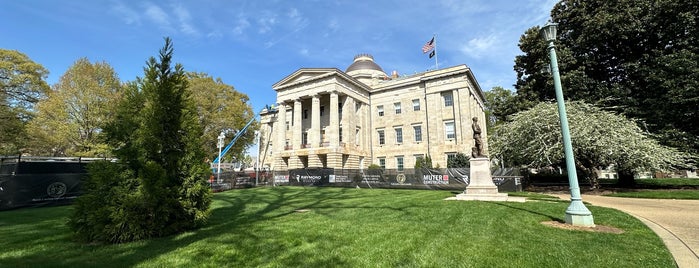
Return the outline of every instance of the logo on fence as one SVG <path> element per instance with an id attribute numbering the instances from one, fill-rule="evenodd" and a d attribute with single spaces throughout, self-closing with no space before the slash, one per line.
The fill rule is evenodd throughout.
<path id="1" fill-rule="evenodd" d="M 63 196 L 66 193 L 67 189 L 67 185 L 61 182 L 54 182 L 47 187 L 47 193 L 50 197 L 54 198 L 58 198 Z"/>
<path id="2" fill-rule="evenodd" d="M 400 184 L 404 184 L 406 180 L 406 176 L 403 174 L 398 174 L 396 178 L 397 182 Z"/>

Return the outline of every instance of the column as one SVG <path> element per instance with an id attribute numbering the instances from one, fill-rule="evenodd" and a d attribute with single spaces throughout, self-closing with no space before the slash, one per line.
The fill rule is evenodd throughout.
<path id="1" fill-rule="evenodd" d="M 278 118 L 277 123 L 275 127 L 277 134 L 276 142 L 272 143 L 276 146 L 276 152 L 281 152 L 285 150 L 286 136 L 286 105 L 284 102 L 280 102 L 278 109 Z"/>
<path id="2" fill-rule="evenodd" d="M 309 136 L 309 142 L 311 145 L 311 147 L 319 147 L 321 142 L 320 138 L 320 124 L 321 126 L 320 117 L 320 100 L 318 95 L 312 95 L 311 125 Z"/>
<path id="3" fill-rule="evenodd" d="M 338 93 L 334 91 L 330 93 L 330 111 L 329 116 L 330 116 L 328 129 L 326 134 L 329 138 L 331 148 L 337 148 L 339 145 L 339 113 L 338 108 L 339 98 Z"/>
<path id="4" fill-rule="evenodd" d="M 343 130 L 343 135 L 345 143 L 351 146 L 350 148 L 355 148 L 355 143 L 356 145 L 355 139 L 356 135 L 355 135 L 357 124 L 357 119 L 355 111 L 356 106 L 355 101 L 351 96 L 347 96 L 345 100 L 343 112 L 343 121 L 345 122 Z"/>
<path id="5" fill-rule="evenodd" d="M 293 132 L 292 141 L 292 145 L 294 150 L 301 149 L 303 127 L 302 126 L 302 104 L 300 99 L 295 99 L 294 102 L 293 119 L 292 134 Z"/>

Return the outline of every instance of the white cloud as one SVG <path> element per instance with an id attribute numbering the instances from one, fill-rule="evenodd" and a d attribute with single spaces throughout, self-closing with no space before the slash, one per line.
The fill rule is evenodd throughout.
<path id="1" fill-rule="evenodd" d="M 136 25 L 140 24 L 140 18 L 139 13 L 125 5 L 120 1 L 116 1 L 114 5 L 110 9 L 117 15 L 127 24 L 136 24 Z"/>
<path id="2" fill-rule="evenodd" d="M 167 13 L 157 5 L 147 2 L 146 5 L 145 3 L 146 7 L 145 13 L 146 17 L 155 23 L 162 28 L 171 29 L 171 24 L 168 17 Z"/>
<path id="3" fill-rule="evenodd" d="M 233 28 L 232 32 L 236 35 L 242 35 L 247 28 L 251 25 L 247 18 L 242 15 L 238 15 L 238 17 Z"/>
<path id="4" fill-rule="evenodd" d="M 277 14 L 267 11 L 265 12 L 263 12 L 263 13 L 257 21 L 258 25 L 258 33 L 264 34 L 265 33 L 271 32 L 273 27 L 277 24 Z"/>
<path id="5" fill-rule="evenodd" d="M 191 16 L 188 10 L 181 5 L 177 5 L 173 7 L 174 13 L 178 20 L 180 27 L 180 29 L 183 33 L 196 36 L 199 35 L 199 31 L 196 28 L 191 22 Z"/>
<path id="6" fill-rule="evenodd" d="M 499 39 L 496 35 L 492 34 L 491 35 L 474 38 L 468 41 L 466 45 L 462 46 L 460 50 L 467 56 L 475 58 L 479 58 L 486 55 L 490 52 L 496 50 L 496 46 L 498 46 Z"/>

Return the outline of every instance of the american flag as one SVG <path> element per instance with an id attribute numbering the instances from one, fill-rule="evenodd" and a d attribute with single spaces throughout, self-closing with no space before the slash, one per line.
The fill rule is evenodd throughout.
<path id="1" fill-rule="evenodd" d="M 422 48 L 423 53 L 425 53 L 429 52 L 434 49 L 434 36 L 432 39 L 425 44 Z"/>

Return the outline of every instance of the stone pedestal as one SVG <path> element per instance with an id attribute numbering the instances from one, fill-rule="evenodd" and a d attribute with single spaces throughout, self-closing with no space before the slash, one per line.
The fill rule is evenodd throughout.
<path id="1" fill-rule="evenodd" d="M 487 158 L 472 158 L 470 161 L 470 182 L 463 193 L 451 198 L 447 200 L 468 200 L 491 201 L 525 202 L 525 198 L 521 197 L 510 197 L 505 193 L 498 193 L 497 187 L 492 180 L 490 168 L 490 160 Z"/>

